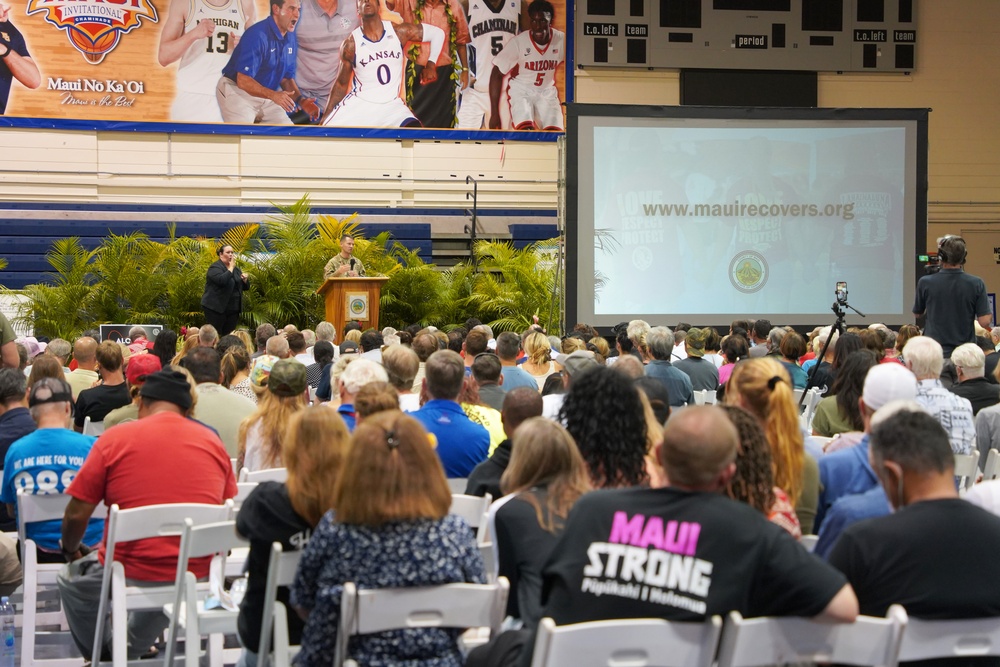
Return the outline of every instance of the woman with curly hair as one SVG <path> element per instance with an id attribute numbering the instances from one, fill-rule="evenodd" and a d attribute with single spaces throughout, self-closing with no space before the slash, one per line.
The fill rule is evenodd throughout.
<path id="1" fill-rule="evenodd" d="M 801 527 L 792 505 L 784 491 L 774 485 L 771 450 L 763 430 L 756 418 L 744 409 L 731 405 L 724 405 L 723 408 L 739 434 L 735 473 L 725 490 L 729 497 L 749 505 L 764 514 L 772 522 L 780 526 L 798 540 L 802 536 Z"/>
<path id="2" fill-rule="evenodd" d="M 592 484 L 598 488 L 628 487 L 649 484 L 649 477 L 645 469 L 645 458 L 647 446 L 647 430 L 644 411 L 638 391 L 629 378 L 606 367 L 589 370 L 584 380 L 571 384 L 559 414 L 559 420 L 573 437 L 588 467 Z"/>
<path id="3" fill-rule="evenodd" d="M 260 397 L 257 410 L 241 423 L 238 436 L 239 450 L 237 469 L 245 467 L 250 471 L 282 467 L 282 448 L 288 425 L 293 415 L 307 406 L 305 366 L 295 360 L 283 359 L 274 364 L 267 378 L 266 389 Z"/>
<path id="4" fill-rule="evenodd" d="M 813 434 L 825 437 L 832 437 L 841 433 L 865 430 L 859 404 L 865 380 L 869 370 L 878 363 L 875 353 L 868 349 L 861 349 L 851 353 L 841 365 L 831 388 L 831 394 L 820 401 L 816 408 L 812 424 Z"/>
<path id="5" fill-rule="evenodd" d="M 524 337 L 522 347 L 528 358 L 520 367 L 534 378 L 540 391 L 548 377 L 559 370 L 551 359 L 551 345 L 548 339 L 543 333 L 535 331 Z"/>
<path id="6" fill-rule="evenodd" d="M 737 365 L 727 385 L 726 403 L 744 408 L 757 418 L 763 428 L 771 448 L 775 484 L 785 492 L 794 505 L 803 533 L 808 535 L 812 530 L 818 501 L 819 483 L 817 462 L 805 452 L 803 434 L 799 424 L 798 406 L 794 398 L 790 377 L 782 365 L 773 358 L 763 357 L 744 361 Z"/>
<path id="7" fill-rule="evenodd" d="M 511 460 L 500 481 L 502 491 L 510 495 L 498 501 L 491 513 L 491 534 L 495 536 L 498 557 L 499 575 L 509 578 L 512 591 L 508 601 L 508 615 L 521 619 L 525 628 L 534 629 L 542 615 L 541 597 L 543 568 L 562 531 L 570 509 L 579 497 L 591 489 L 586 466 L 573 439 L 560 424 L 542 417 L 533 417 L 520 424 L 514 434 Z"/>

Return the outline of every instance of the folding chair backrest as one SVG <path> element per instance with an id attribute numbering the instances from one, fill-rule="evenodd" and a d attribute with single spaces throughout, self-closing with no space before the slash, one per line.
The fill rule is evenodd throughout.
<path id="1" fill-rule="evenodd" d="M 238 510 L 249 495 L 258 486 L 258 482 L 239 482 L 237 485 L 237 493 L 233 500 L 235 508 Z"/>
<path id="2" fill-rule="evenodd" d="M 287 628 L 279 628 L 279 621 L 285 618 L 283 613 L 278 613 L 276 618 L 276 611 L 285 611 L 282 604 L 277 601 L 277 590 L 279 586 L 290 586 L 294 581 L 295 575 L 302 553 L 301 551 L 284 552 L 280 542 L 274 542 L 271 547 L 264 593 L 264 606 L 262 612 L 262 620 L 258 651 L 258 667 L 267 667 L 272 647 L 272 633 L 287 633 Z M 283 664 L 287 662 L 287 656 L 275 655 L 276 664 Z M 274 646 L 276 653 L 280 642 L 275 641 Z"/>
<path id="3" fill-rule="evenodd" d="M 1000 452 L 996 449 L 990 449 L 986 461 L 984 468 L 984 476 L 983 481 L 988 481 L 996 479 L 1000 476 Z"/>
<path id="4" fill-rule="evenodd" d="M 85 435 L 100 436 L 105 430 L 103 421 L 92 421 L 90 416 L 86 416 L 84 422 L 82 433 Z"/>
<path id="5" fill-rule="evenodd" d="M 241 469 L 238 482 L 251 482 L 258 483 L 268 481 L 287 482 L 287 468 L 276 468 L 253 471 L 251 471 L 245 467 Z"/>
<path id="6" fill-rule="evenodd" d="M 659 667 L 710 667 L 717 647 L 722 623 L 717 615 L 701 623 L 670 622 L 662 619 L 621 619 L 556 626 L 552 618 L 545 618 L 539 623 L 531 667 L 574 667 L 581 665 L 616 667 L 622 665 L 641 667 L 649 665 Z"/>
<path id="7" fill-rule="evenodd" d="M 904 632 L 899 652 L 899 661 L 910 661 L 940 658 L 965 658 L 989 656 L 1000 656 L 1000 617 L 954 620 L 939 620 L 931 621 L 916 619 L 911 617 Z"/>
<path id="8" fill-rule="evenodd" d="M 448 478 L 447 481 L 449 488 L 452 494 L 465 494 L 468 483 L 468 478 Z"/>
<path id="9" fill-rule="evenodd" d="M 371 589 L 358 589 L 353 582 L 345 583 L 341 603 L 341 615 L 334 666 L 339 667 L 347 657 L 347 646 L 350 636 L 400 629 L 423 628 L 456 628 L 489 627 L 493 637 L 499 632 L 505 614 L 509 583 L 504 576 L 492 584 L 474 584 L 458 583 L 427 587 Z"/>
<path id="10" fill-rule="evenodd" d="M 811 553 L 814 551 L 815 547 L 818 542 L 818 535 L 803 535 L 800 540 L 800 544 L 808 551 Z"/>
<path id="11" fill-rule="evenodd" d="M 72 497 L 66 494 L 34 494 L 28 493 L 23 489 L 19 489 L 17 493 L 18 538 L 22 545 L 26 540 L 26 528 L 28 524 L 33 523 L 54 520 L 62 520 L 67 506 Z M 108 512 L 107 507 L 102 503 L 95 508 L 92 518 L 105 518 Z"/>
<path id="12" fill-rule="evenodd" d="M 484 518 L 487 514 L 492 501 L 492 497 L 489 493 L 482 497 L 459 494 L 452 494 L 452 501 L 449 513 L 462 517 L 469 525 L 472 529 L 477 529 L 483 524 Z"/>
<path id="13" fill-rule="evenodd" d="M 962 480 L 962 486 L 966 489 L 970 488 L 975 482 L 978 475 L 978 470 L 979 452 L 975 451 L 971 454 L 955 454 L 954 459 L 954 475 Z"/>
<path id="14" fill-rule="evenodd" d="M 228 499 L 223 505 L 213 505 L 196 503 L 180 504 L 160 504 L 121 510 L 116 503 L 109 510 L 106 545 L 105 566 L 103 571 L 102 588 L 97 618 L 105 618 L 112 594 L 112 577 L 117 576 L 124 582 L 123 566 L 115 561 L 116 544 L 158 537 L 180 536 L 188 518 L 196 525 L 231 520 L 234 504 Z M 115 633 L 113 650 L 116 665 L 123 661 L 124 643 L 123 624 L 117 623 Z M 92 662 L 97 663 L 100 659 L 100 652 L 104 642 L 103 634 L 104 624 L 97 622 Z"/>
<path id="15" fill-rule="evenodd" d="M 808 662 L 835 663 L 862 666 L 894 666 L 906 618 L 901 609 L 892 608 L 886 618 L 859 616 L 854 623 L 842 624 L 814 621 L 810 619 L 791 617 L 766 617 L 745 619 L 737 612 L 731 612 L 723 629 L 718 658 L 718 667 L 762 667 L 766 665 Z"/>

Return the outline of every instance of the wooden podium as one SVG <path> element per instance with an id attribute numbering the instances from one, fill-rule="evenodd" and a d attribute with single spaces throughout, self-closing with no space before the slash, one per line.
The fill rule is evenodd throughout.
<path id="1" fill-rule="evenodd" d="M 388 281 L 389 277 L 348 277 L 344 278 L 327 278 L 317 292 L 325 297 L 325 319 L 335 326 L 339 335 L 343 335 L 345 324 L 350 321 L 360 321 L 365 329 L 372 328 L 379 329 L 380 295 L 382 285 Z"/>

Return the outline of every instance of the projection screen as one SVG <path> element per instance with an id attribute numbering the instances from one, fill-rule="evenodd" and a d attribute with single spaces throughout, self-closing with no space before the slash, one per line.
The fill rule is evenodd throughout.
<path id="1" fill-rule="evenodd" d="M 916 279 L 923 274 L 915 256 L 926 247 L 927 109 L 804 109 L 569 105 L 567 160 L 567 323 L 587 322 L 605 328 L 637 317 L 656 324 L 728 325 L 734 318 L 766 318 L 776 324 L 802 326 L 832 323 L 835 282 L 847 281 L 850 305 L 867 314 L 867 320 L 853 315 L 849 322 L 910 323 Z"/>

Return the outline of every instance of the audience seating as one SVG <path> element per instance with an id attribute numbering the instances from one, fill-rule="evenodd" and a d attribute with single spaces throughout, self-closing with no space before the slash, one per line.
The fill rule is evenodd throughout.
<path id="1" fill-rule="evenodd" d="M 976 481 L 979 473 L 978 464 L 980 455 L 978 451 L 974 451 L 970 454 L 956 454 L 954 473 L 956 477 L 960 479 L 960 488 L 964 490 L 971 488 Z"/>
<path id="2" fill-rule="evenodd" d="M 283 483 L 287 481 L 287 468 L 276 468 L 260 470 L 251 472 L 245 466 L 240 472 L 238 482 L 253 482 L 257 483 L 267 481 L 274 481 Z"/>
<path id="3" fill-rule="evenodd" d="M 468 483 L 468 478 L 448 478 L 447 481 L 449 487 L 452 494 L 465 494 Z"/>
<path id="4" fill-rule="evenodd" d="M 82 432 L 85 435 L 100 436 L 104 431 L 104 425 L 103 421 L 92 421 L 88 415 L 84 421 Z"/>
<path id="5" fill-rule="evenodd" d="M 234 507 L 237 512 L 242 504 L 254 489 L 258 486 L 258 482 L 237 482 L 237 493 L 233 500 L 234 500 Z"/>
<path id="6" fill-rule="evenodd" d="M 268 662 L 273 656 L 274 667 L 289 667 L 292 659 L 298 651 L 298 647 L 290 645 L 287 626 L 287 616 L 289 612 L 283 603 L 277 601 L 277 590 L 279 586 L 291 586 L 303 551 L 283 552 L 282 545 L 278 542 L 272 543 L 265 583 L 261 630 L 259 641 L 257 667 L 268 667 Z M 272 619 L 273 623 L 266 620 Z"/>
<path id="7" fill-rule="evenodd" d="M 983 481 L 988 481 L 1000 478 L 1000 452 L 996 449 L 990 449 L 985 464 L 983 474 Z"/>
<path id="8" fill-rule="evenodd" d="M 861 616 L 853 623 L 848 624 L 821 622 L 795 617 L 768 617 L 745 619 L 737 612 L 730 612 L 723 628 L 718 654 L 718 667 L 763 667 L 771 665 L 798 663 L 833 663 L 850 665 L 895 667 L 896 657 L 907 620 L 901 607 L 893 606 L 885 618 Z"/>
<path id="9" fill-rule="evenodd" d="M 161 504 L 122 510 L 115 504 L 110 508 L 106 538 L 105 566 L 103 571 L 102 588 L 97 618 L 105 619 L 109 604 L 112 614 L 112 654 L 114 667 L 124 667 L 127 663 L 127 611 L 161 609 L 167 604 L 174 601 L 175 591 L 173 584 L 146 586 L 128 586 L 125 579 L 124 565 L 115 559 L 116 544 L 164 536 L 181 536 L 185 518 L 189 518 L 196 525 L 228 520 L 232 517 L 233 503 L 228 499 L 224 505 L 190 504 Z M 104 623 L 97 622 L 91 663 L 99 664 L 104 641 Z"/>
<path id="10" fill-rule="evenodd" d="M 39 639 L 54 638 L 55 633 L 39 631 L 38 627 L 59 625 L 61 629 L 67 627 L 63 611 L 38 611 L 39 594 L 42 589 L 55 589 L 57 575 L 63 564 L 38 564 L 38 551 L 35 541 L 26 537 L 27 526 L 32 523 L 62 519 L 71 496 L 63 494 L 30 494 L 21 489 L 17 492 L 18 538 L 20 544 L 23 574 L 22 631 L 20 664 L 24 667 L 43 665 L 47 667 L 78 667 L 80 658 L 40 658 L 35 655 L 35 649 Z M 107 507 L 102 503 L 96 507 L 93 517 L 102 518 L 107 515 Z"/>
<path id="11" fill-rule="evenodd" d="M 991 618 L 950 620 L 925 620 L 909 618 L 899 649 L 898 662 L 943 658 L 969 659 L 990 656 L 1000 656 L 1000 616 Z M 905 614 L 901 607 L 894 606 L 898 613 Z"/>
<path id="12" fill-rule="evenodd" d="M 698 390 L 693 392 L 695 405 L 714 405 L 717 401 L 717 392 L 708 390 Z"/>
<path id="13" fill-rule="evenodd" d="M 822 395 L 826 387 L 813 387 L 806 392 L 806 397 L 802 404 L 803 410 L 800 421 L 802 427 L 811 433 L 812 429 L 812 421 L 818 404 L 823 397 Z M 796 389 L 792 392 L 797 403 L 800 400 L 803 390 Z"/>
<path id="14" fill-rule="evenodd" d="M 802 535 L 800 540 L 800 544 L 809 552 L 813 552 L 818 541 L 818 535 Z"/>
<path id="15" fill-rule="evenodd" d="M 460 494 L 452 494 L 452 501 L 449 513 L 459 516 L 465 520 L 473 530 L 477 531 L 477 538 L 482 537 L 484 542 L 488 532 L 486 520 L 492 499 L 492 495 L 487 493 L 483 497 Z"/>
<path id="16" fill-rule="evenodd" d="M 206 610 L 204 599 L 209 590 L 208 583 L 199 585 L 194 574 L 188 570 L 189 559 L 213 555 L 211 566 L 212 574 L 222 583 L 224 576 L 226 555 L 231 549 L 248 546 L 249 542 L 237 534 L 234 520 L 230 520 L 196 526 L 190 518 L 185 518 L 180 547 L 175 584 L 176 591 L 174 602 L 164 606 L 164 613 L 170 620 L 164 659 L 164 667 L 171 667 L 176 643 L 178 626 L 184 629 L 186 667 L 198 667 L 202 635 L 209 635 L 209 667 L 222 667 L 223 635 L 236 634 L 238 611 L 232 611 L 221 608 Z"/>
<path id="17" fill-rule="evenodd" d="M 627 665 L 631 667 L 655 666 L 660 667 L 711 667 L 719 639 L 722 622 L 717 615 L 702 623 L 687 623 L 671 622 L 661 619 L 621 619 L 556 626 L 552 618 L 543 618 L 540 623 L 535 643 L 531 667 L 575 667 L 582 665 L 616 667 Z"/>
<path id="18" fill-rule="evenodd" d="M 410 628 L 463 628 L 490 627 L 492 637 L 499 633 L 505 612 L 509 588 L 508 580 L 502 577 L 494 584 L 475 584 L 459 583 L 428 587 L 376 589 L 358 589 L 353 582 L 345 583 L 342 595 L 340 621 L 334 659 L 334 667 L 346 665 L 357 667 L 356 663 L 347 656 L 350 636 Z"/>

